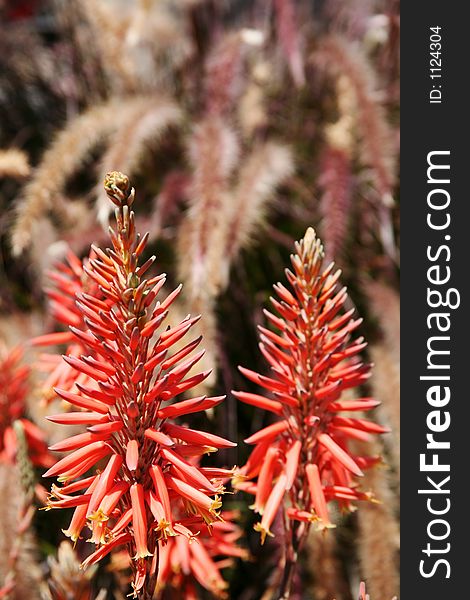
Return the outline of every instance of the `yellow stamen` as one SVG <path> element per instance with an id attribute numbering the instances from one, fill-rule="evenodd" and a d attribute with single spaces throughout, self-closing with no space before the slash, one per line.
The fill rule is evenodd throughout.
<path id="1" fill-rule="evenodd" d="M 261 545 L 265 545 L 264 544 L 266 537 L 266 536 L 273 537 L 274 537 L 274 535 L 269 529 L 265 529 L 261 524 L 260 522 L 254 525 L 254 530 L 261 533 Z"/>

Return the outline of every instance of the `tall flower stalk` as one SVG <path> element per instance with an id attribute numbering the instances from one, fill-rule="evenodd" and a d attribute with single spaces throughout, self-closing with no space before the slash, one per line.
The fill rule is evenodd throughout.
<path id="1" fill-rule="evenodd" d="M 253 508 L 262 518 L 254 527 L 261 535 L 261 542 L 272 535 L 271 526 L 278 512 L 282 511 L 286 537 L 285 568 L 278 598 L 288 598 L 297 559 L 312 522 L 320 529 L 332 527 L 328 505 L 329 501 L 336 500 L 342 510 L 351 510 L 353 501 L 373 499 L 371 493 L 361 490 L 356 479 L 363 475 L 363 470 L 379 461 L 376 457 L 353 456 L 348 446 L 351 439 L 368 440 L 371 434 L 385 432 L 384 428 L 370 421 L 340 414 L 346 412 L 370 410 L 379 404 L 371 398 L 341 399 L 342 392 L 365 383 L 370 375 L 370 365 L 361 363 L 358 356 L 366 345 L 362 338 L 352 340 L 351 335 L 360 325 L 362 319 L 352 319 L 353 310 L 343 312 L 347 294 L 345 288 L 338 289 L 339 271 L 335 271 L 333 263 L 323 269 L 323 246 L 310 227 L 301 241 L 296 244 L 296 253 L 291 257 L 293 272 L 285 270 L 291 291 L 279 282 L 274 287 L 278 297 L 270 299 L 277 315 L 264 311 L 268 321 L 278 332 L 260 326 L 260 349 L 271 368 L 271 376 L 267 377 L 240 366 L 240 370 L 250 381 L 267 390 L 268 395 L 245 392 L 233 392 L 239 400 L 271 412 L 277 416 L 277 420 L 244 441 L 255 446 L 249 458 L 239 472 L 238 487 L 255 496 Z"/>
<path id="2" fill-rule="evenodd" d="M 126 547 L 132 560 L 134 597 L 144 600 L 152 598 L 158 578 L 159 548 L 171 536 L 183 536 L 192 541 L 203 526 L 219 520 L 224 478 L 210 469 L 195 465 L 189 458 L 234 445 L 221 437 L 172 423 L 172 419 L 217 406 L 224 397 L 181 399 L 181 394 L 197 385 L 209 375 L 209 371 L 191 375 L 192 368 L 202 358 L 203 352 L 192 354 L 202 339 L 194 340 L 175 350 L 175 345 L 191 328 L 198 319 L 187 317 L 178 325 L 161 329 L 169 308 L 180 292 L 181 286 L 159 302 L 157 297 L 165 281 L 165 276 L 145 277 L 155 257 L 140 263 L 147 239 L 136 232 L 133 211 L 134 191 L 125 175 L 113 171 L 105 179 L 105 191 L 116 207 L 116 229 L 110 229 L 112 248 L 103 251 L 95 246 L 95 255 L 84 268 L 86 275 L 97 283 L 98 294 L 78 292 L 76 302 L 88 329 L 70 328 L 87 353 L 80 356 L 64 356 L 64 360 L 78 372 L 74 390 L 55 388 L 57 395 L 81 410 L 48 417 L 53 423 L 87 425 L 87 430 L 50 447 L 56 452 L 72 451 L 46 472 L 47 477 L 57 476 L 59 485 L 53 485 L 48 508 L 76 508 L 66 533 L 75 542 L 87 527 L 91 532 L 90 540 L 97 548 L 84 562 L 84 566 L 96 563 L 114 549 Z M 78 382 L 80 372 L 86 374 L 91 382 L 86 385 Z M 96 471 L 97 463 L 105 466 Z"/>

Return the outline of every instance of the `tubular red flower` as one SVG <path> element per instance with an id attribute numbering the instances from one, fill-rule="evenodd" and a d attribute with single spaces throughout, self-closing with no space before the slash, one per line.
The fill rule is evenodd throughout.
<path id="1" fill-rule="evenodd" d="M 46 419 L 52 422 L 60 424 L 92 425 L 102 423 L 106 423 L 110 420 L 108 414 L 103 414 L 87 412 L 71 412 L 62 414 L 47 416 Z"/>
<path id="2" fill-rule="evenodd" d="M 270 411 L 276 414 L 281 415 L 283 410 L 282 403 L 274 400 L 271 400 L 259 395 L 245 392 L 233 392 L 234 396 L 245 403 L 250 404 L 262 409 Z"/>
<path id="3" fill-rule="evenodd" d="M 279 450 L 275 447 L 270 447 L 267 452 L 265 460 L 262 463 L 261 469 L 258 477 L 257 492 L 256 490 L 255 502 L 253 508 L 258 513 L 262 514 L 266 502 L 269 497 L 272 487 L 277 460 L 279 456 Z"/>
<path id="4" fill-rule="evenodd" d="M 285 455 L 286 458 L 285 463 L 285 467 L 287 478 L 286 486 L 286 490 L 290 490 L 292 487 L 296 478 L 299 465 L 300 456 L 302 448 L 302 444 L 300 440 L 297 440 L 286 450 Z"/>
<path id="5" fill-rule="evenodd" d="M 144 498 L 144 494 L 143 485 L 135 483 L 130 488 L 130 493 L 132 512 L 132 519 L 135 543 L 136 545 L 136 554 L 133 558 L 137 560 L 145 558 L 148 556 L 152 556 L 147 547 L 147 535 L 148 531 L 147 527 L 146 508 Z"/>
<path id="6" fill-rule="evenodd" d="M 347 469 L 357 476 L 362 476 L 363 472 L 359 468 L 354 461 L 345 450 L 343 450 L 327 433 L 323 433 L 318 436 L 318 442 L 328 450 L 331 454 L 331 458 L 336 459 Z"/>
<path id="7" fill-rule="evenodd" d="M 173 437 L 188 443 L 193 444 L 209 445 L 218 448 L 227 448 L 236 446 L 236 444 L 213 434 L 207 433 L 168 423 L 165 423 L 163 427 L 164 431 Z"/>
<path id="8" fill-rule="evenodd" d="M 330 523 L 329 515 L 323 487 L 320 479 L 318 465 L 307 465 L 305 469 L 307 477 L 309 488 L 312 505 L 312 507 L 315 512 L 322 521 L 323 526 L 328 527 Z"/>
<path id="9" fill-rule="evenodd" d="M 184 478 L 192 485 L 197 486 L 198 489 L 202 489 L 206 492 L 214 494 L 218 492 L 218 488 L 209 481 L 202 472 L 201 469 L 189 463 L 175 452 L 166 448 L 162 448 L 161 454 L 163 458 L 176 467 L 177 471 L 181 472 Z"/>
<path id="10" fill-rule="evenodd" d="M 175 442 L 168 436 L 160 431 L 157 431 L 151 428 L 150 428 L 145 431 L 144 435 L 150 439 L 151 439 L 162 446 L 166 446 L 170 447 L 175 445 Z"/>
<path id="11" fill-rule="evenodd" d="M 94 490 L 88 506 L 88 512 L 90 513 L 96 510 L 96 509 L 113 485 L 115 479 L 123 463 L 123 460 L 121 456 L 114 454 L 110 459 L 104 471 L 97 477 L 98 483 Z"/>
<path id="12" fill-rule="evenodd" d="M 212 499 L 198 489 L 183 481 L 173 476 L 168 476 L 166 479 L 170 487 L 192 504 L 197 506 L 211 514 L 218 516 L 217 510 L 222 505 L 218 496 Z"/>
<path id="13" fill-rule="evenodd" d="M 226 396 L 208 398 L 204 396 L 179 402 L 176 404 L 161 409 L 158 414 L 161 419 L 173 418 L 192 413 L 214 408 L 224 400 Z"/>
<path id="14" fill-rule="evenodd" d="M 95 399 L 84 396 L 80 396 L 76 394 L 67 391 L 54 388 L 57 395 L 78 407 L 97 412 L 104 414 L 108 414 L 109 407 L 105 404 Z"/>
<path id="15" fill-rule="evenodd" d="M 268 426 L 249 437 L 245 439 L 245 443 L 250 444 L 257 444 L 261 442 L 269 441 L 277 437 L 281 433 L 288 430 L 289 426 L 289 422 L 287 420 L 283 420 Z"/>
<path id="16" fill-rule="evenodd" d="M 93 460 L 93 464 L 97 462 L 98 460 L 111 453 L 112 451 L 110 447 L 106 445 L 104 441 L 98 441 L 85 446 L 73 452 L 72 454 L 65 457 L 60 460 L 43 475 L 45 477 L 50 477 L 58 475 L 63 475 L 71 469 L 75 467 L 79 467 L 88 459 Z"/>
<path id="17" fill-rule="evenodd" d="M 85 433 L 76 435 L 66 439 L 53 445 L 49 447 L 50 450 L 62 452 L 77 449 L 82 447 L 92 442 L 103 440 L 105 440 L 109 437 L 109 433 L 99 434 L 94 434 L 90 432 Z"/>
<path id="18" fill-rule="evenodd" d="M 122 546 L 126 543 L 131 541 L 132 537 L 130 533 L 122 532 L 114 537 L 108 542 L 100 547 L 83 561 L 82 566 L 84 568 L 96 563 L 103 558 L 108 554 L 115 548 Z"/>
<path id="19" fill-rule="evenodd" d="M 163 507 L 165 518 L 171 527 L 172 521 L 172 516 L 170 499 L 168 491 L 160 465 L 152 465 L 150 469 L 150 474 L 152 481 L 154 485 L 155 492 Z"/>
<path id="20" fill-rule="evenodd" d="M 127 443 L 126 450 L 126 465 L 130 471 L 136 471 L 138 465 L 139 459 L 139 446 L 137 440 L 133 439 Z"/>
<path id="21" fill-rule="evenodd" d="M 285 474 L 282 474 L 272 489 L 272 490 L 267 501 L 261 522 L 255 525 L 255 529 L 261 533 L 261 542 L 263 545 L 267 535 L 272 537 L 273 535 L 270 530 L 271 525 L 283 499 L 286 490 L 287 478 Z"/>
<path id="22" fill-rule="evenodd" d="M 74 543 L 79 539 L 82 530 L 86 523 L 86 518 L 88 510 L 88 504 L 83 504 L 85 505 L 78 506 L 75 510 L 71 521 L 67 530 L 63 530 L 63 532 L 66 536 L 71 538 Z M 92 494 L 98 483 L 98 479 L 95 477 L 93 477 L 93 481 L 87 489 L 85 493 L 88 494 Z"/>
<path id="23" fill-rule="evenodd" d="M 103 497 L 96 512 L 89 515 L 90 519 L 96 518 L 97 513 L 104 516 L 106 519 L 109 518 L 112 512 L 117 505 L 122 495 L 128 491 L 129 486 L 126 482 L 119 481 L 108 491 L 106 493 Z M 88 509 L 89 511 L 93 500 L 92 496 Z"/>

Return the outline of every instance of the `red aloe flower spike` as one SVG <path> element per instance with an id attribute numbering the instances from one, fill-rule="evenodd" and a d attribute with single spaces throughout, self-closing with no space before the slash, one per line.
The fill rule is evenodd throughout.
<path id="1" fill-rule="evenodd" d="M 193 457 L 235 444 L 220 437 L 171 423 L 168 419 L 212 408 L 222 401 L 224 397 L 180 399 L 180 395 L 207 377 L 208 371 L 191 376 L 192 369 L 202 356 L 202 352 L 191 354 L 200 341 L 200 337 L 175 351 L 174 345 L 186 335 L 199 318 L 186 317 L 180 324 L 159 332 L 171 305 L 179 292 L 179 287 L 160 303 L 156 299 L 166 277 L 144 278 L 154 259 L 139 264 L 146 242 L 135 232 L 134 215 L 130 208 L 135 195 L 126 176 L 111 172 L 105 182 L 105 189 L 116 206 L 116 231 L 111 230 L 112 250 L 103 251 L 95 247 L 86 265 L 70 257 L 65 276 L 56 276 L 55 280 L 69 301 L 73 290 L 77 301 L 66 302 L 68 323 L 75 341 L 64 358 L 67 371 L 55 370 L 51 379 L 61 384 L 54 390 L 64 401 L 85 411 L 50 417 L 53 422 L 88 425 L 87 431 L 53 445 L 52 450 L 73 452 L 62 458 L 45 473 L 47 477 L 57 476 L 62 486 L 54 485 L 47 508 L 76 507 L 67 533 L 75 542 L 87 525 L 92 532 L 90 541 L 98 547 L 84 562 L 84 566 L 95 563 L 115 548 L 125 545 L 132 560 L 134 597 L 152 598 L 158 575 L 159 557 L 163 547 L 172 536 L 183 536 L 192 540 L 203 524 L 211 525 L 220 519 L 222 484 L 233 472 L 200 468 Z M 87 293 L 74 278 L 78 275 L 87 283 Z M 95 472 L 97 462 L 104 459 L 105 466 L 102 472 Z M 95 473 L 81 481 L 74 481 L 91 470 Z M 195 533 L 188 525 L 199 528 Z"/>
<path id="2" fill-rule="evenodd" d="M 323 247 L 311 227 L 296 245 L 296 252 L 291 258 L 293 271 L 285 270 L 290 289 L 280 283 L 273 286 L 279 299 L 270 299 L 278 316 L 265 311 L 268 322 L 278 331 L 260 327 L 260 350 L 270 366 L 270 377 L 242 367 L 240 371 L 250 381 L 268 392 L 267 396 L 249 392 L 233 392 L 239 400 L 276 414 L 275 422 L 256 432 L 244 441 L 255 446 L 245 466 L 239 469 L 234 483 L 238 488 L 255 495 L 254 510 L 262 514 L 262 519 L 254 528 L 261 532 L 262 542 L 270 533 L 270 526 L 277 512 L 282 507 L 286 529 L 286 566 L 279 598 L 288 598 L 295 562 L 312 522 L 320 530 L 332 526 L 328 510 L 328 502 L 335 499 L 342 508 L 350 508 L 352 500 L 371 500 L 372 495 L 358 488 L 354 478 L 363 476 L 362 469 L 375 465 L 376 459 L 352 456 L 348 447 L 350 439 L 368 439 L 372 433 L 384 433 L 386 429 L 368 420 L 341 415 L 342 410 L 368 411 L 378 404 L 372 399 L 342 400 L 341 395 L 344 390 L 363 384 L 370 376 L 370 366 L 359 361 L 357 355 L 366 345 L 361 338 L 353 340 L 352 335 L 361 323 L 361 319 L 352 320 L 353 311 L 342 311 L 347 298 L 346 289 L 339 286 L 340 271 L 335 272 L 333 263 L 323 269 Z"/>
<path id="3" fill-rule="evenodd" d="M 14 427 L 15 421 L 20 421 L 22 430 L 24 434 L 29 459 L 35 466 L 48 467 L 54 462 L 48 451 L 44 435 L 39 428 L 26 418 L 26 399 L 29 392 L 29 366 L 21 364 L 23 353 L 21 346 L 9 351 L 4 345 L 0 343 L 0 462 L 15 463 L 18 445 L 17 434 Z"/>

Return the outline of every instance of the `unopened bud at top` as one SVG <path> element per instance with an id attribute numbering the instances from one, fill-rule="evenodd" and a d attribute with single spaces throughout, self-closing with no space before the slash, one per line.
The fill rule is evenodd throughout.
<path id="1" fill-rule="evenodd" d="M 315 230 L 311 227 L 309 227 L 306 232 L 303 239 L 295 244 L 296 252 L 303 260 L 312 264 L 312 266 L 316 263 L 320 265 L 324 257 L 324 253 L 323 246 L 320 239 L 317 236 Z"/>
<path id="2" fill-rule="evenodd" d="M 109 198 L 116 206 L 121 207 L 125 205 L 131 206 L 134 199 L 134 189 L 131 187 L 129 179 L 126 175 L 118 171 L 112 171 L 107 174 L 104 180 L 104 188 Z"/>
<path id="3" fill-rule="evenodd" d="M 304 252 L 308 255 L 316 254 L 322 259 L 324 255 L 323 247 L 320 240 L 317 236 L 315 230 L 311 227 L 309 227 L 306 232 L 303 241 Z"/>

